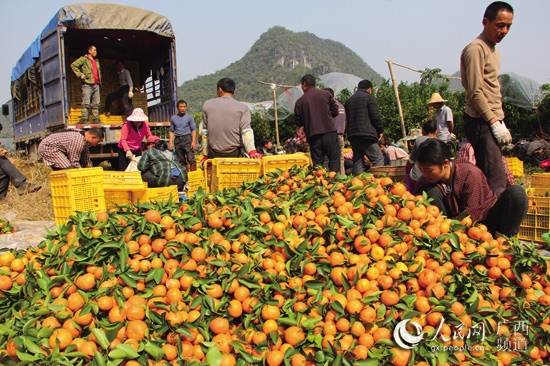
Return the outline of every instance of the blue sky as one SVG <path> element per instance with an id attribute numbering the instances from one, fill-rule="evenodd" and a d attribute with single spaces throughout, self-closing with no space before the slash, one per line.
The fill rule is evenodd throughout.
<path id="1" fill-rule="evenodd" d="M 451 0 L 354 0 L 343 2 L 319 0 L 281 0 L 274 2 L 245 0 L 223 1 L 178 1 L 174 0 L 152 1 L 139 0 L 133 1 L 120 0 L 116 3 L 135 6 L 157 12 L 169 18 L 176 33 L 178 70 L 178 84 L 198 76 L 212 73 L 243 57 L 260 35 L 272 26 L 279 25 L 296 32 L 308 31 L 322 38 L 335 40 L 346 45 L 386 79 L 390 77 L 385 60 L 391 60 L 418 69 L 441 68 L 445 74 L 451 74 L 459 70 L 459 58 L 462 48 L 481 32 L 483 12 L 490 1 L 470 0 L 455 1 Z M 513 71 L 542 83 L 550 82 L 549 60 L 550 54 L 547 16 L 550 12 L 550 0 L 514 0 L 509 2 L 515 8 L 515 18 L 511 31 L 498 47 L 502 57 L 501 73 Z M 3 51 L 0 60 L 0 104 L 10 99 L 10 77 L 12 69 L 18 59 L 60 7 L 72 2 L 55 0 L 3 0 L 0 15 L 0 44 Z M 396 76 L 400 80 L 412 82 L 419 80 L 419 74 L 397 67 Z"/>

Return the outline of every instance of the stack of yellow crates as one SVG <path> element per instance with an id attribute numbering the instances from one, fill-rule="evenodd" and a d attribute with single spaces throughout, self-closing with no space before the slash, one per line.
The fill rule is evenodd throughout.
<path id="1" fill-rule="evenodd" d="M 56 224 L 60 224 L 64 223 L 77 211 L 87 212 L 90 211 L 97 212 L 106 210 L 103 183 L 103 169 L 99 167 L 97 168 L 71 169 L 69 170 L 55 171 L 50 174 L 53 206 Z"/>
<path id="2" fill-rule="evenodd" d="M 550 231 L 550 197 L 548 197 L 550 193 L 550 173 L 538 173 L 531 176 L 531 187 L 529 191 L 531 195 L 529 198 L 529 204 L 527 214 L 524 220 L 521 224 L 518 236 L 519 239 L 539 242 L 546 242 L 542 235 Z"/>

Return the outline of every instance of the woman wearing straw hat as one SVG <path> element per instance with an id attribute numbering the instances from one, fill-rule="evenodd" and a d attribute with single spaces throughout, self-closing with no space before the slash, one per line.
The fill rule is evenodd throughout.
<path id="1" fill-rule="evenodd" d="M 146 122 L 148 118 L 141 108 L 135 108 L 122 127 L 120 140 L 118 146 L 118 171 L 124 171 L 134 156 L 141 156 L 141 150 L 143 138 L 149 138 L 152 134 L 148 125 Z"/>
<path id="2" fill-rule="evenodd" d="M 434 107 L 436 111 L 437 130 L 438 130 L 437 138 L 445 142 L 451 141 L 451 135 L 453 131 L 454 125 L 452 110 L 447 106 L 443 104 L 449 100 L 443 99 L 439 93 L 433 93 L 429 101 L 426 105 L 429 107 Z"/>

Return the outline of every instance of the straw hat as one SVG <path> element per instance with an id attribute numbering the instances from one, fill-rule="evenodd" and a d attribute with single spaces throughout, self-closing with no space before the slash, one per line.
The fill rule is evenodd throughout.
<path id="1" fill-rule="evenodd" d="M 128 121 L 137 122 L 143 122 L 148 120 L 148 118 L 145 114 L 143 110 L 140 108 L 135 108 L 132 113 L 127 119 Z"/>
<path id="2" fill-rule="evenodd" d="M 447 102 L 447 100 L 443 99 L 439 93 L 433 93 L 429 101 L 426 105 L 429 106 L 435 103 L 440 103 L 438 102 L 444 103 L 442 102 Z"/>
<path id="3" fill-rule="evenodd" d="M 414 128 L 410 130 L 409 129 L 409 133 L 403 140 L 407 141 L 414 140 L 421 136 L 422 134 L 420 129 L 418 128 Z"/>

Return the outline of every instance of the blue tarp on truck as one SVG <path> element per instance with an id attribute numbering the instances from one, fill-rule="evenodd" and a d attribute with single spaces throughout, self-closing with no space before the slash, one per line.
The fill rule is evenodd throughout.
<path id="1" fill-rule="evenodd" d="M 88 3 L 63 6 L 54 16 L 17 62 L 12 71 L 11 85 L 14 137 L 17 149 L 35 160 L 37 147 L 41 139 L 53 132 L 63 129 L 87 129 L 91 127 L 101 127 L 105 133 L 105 141 L 91 152 L 93 159 L 115 159 L 122 125 L 127 113 L 118 99 L 111 106 L 109 115 L 101 113 L 98 120 L 82 119 L 82 83 L 71 68 L 71 64 L 86 53 L 89 45 L 96 46 L 101 67 L 100 105 L 103 112 L 108 95 L 119 91 L 120 87 L 116 65 L 118 60 L 123 61 L 133 80 L 133 107 L 143 109 L 148 116 L 148 122 L 152 132 L 162 138 L 167 137 L 170 117 L 176 112 L 177 88 L 175 37 L 171 24 L 167 18 L 154 12 L 130 6 L 104 3 Z"/>
<path id="2" fill-rule="evenodd" d="M 171 24 L 167 18 L 156 13 L 142 9 L 130 6 L 114 4 L 96 3 L 88 3 L 84 4 L 78 4 L 68 5 L 61 8 L 17 62 L 12 71 L 11 81 L 15 81 L 24 74 L 27 69 L 33 66 L 40 55 L 40 41 L 42 37 L 58 27 L 63 27 L 79 29 L 116 29 L 141 30 L 153 32 L 166 37 L 174 38 L 175 37 Z"/>

